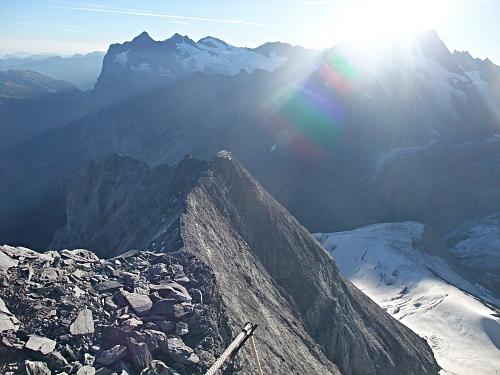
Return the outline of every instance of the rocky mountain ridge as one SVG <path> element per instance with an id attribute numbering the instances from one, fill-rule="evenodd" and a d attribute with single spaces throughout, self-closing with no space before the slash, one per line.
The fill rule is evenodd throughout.
<path id="1" fill-rule="evenodd" d="M 397 374 L 403 372 L 410 374 L 437 373 L 438 369 L 426 342 L 393 320 L 360 292 L 340 276 L 334 262 L 308 232 L 253 179 L 229 153 L 222 153 L 216 160 L 209 162 L 186 158 L 173 168 L 162 166 L 152 169 L 142 163 L 124 156 L 115 155 L 94 163 L 68 185 L 67 224 L 57 234 L 51 247 L 94 247 L 101 256 L 114 255 L 117 249 L 146 248 L 159 252 L 170 251 L 188 252 L 207 264 L 213 272 L 233 336 L 243 321 L 252 320 L 260 325 L 257 346 L 264 370 L 269 373 L 374 374 Z M 251 358 L 242 354 L 243 374 L 251 363 Z"/>

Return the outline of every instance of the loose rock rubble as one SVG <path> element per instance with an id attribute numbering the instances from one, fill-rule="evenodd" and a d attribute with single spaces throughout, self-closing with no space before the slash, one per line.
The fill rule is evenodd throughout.
<path id="1" fill-rule="evenodd" d="M 43 375 L 52 374 L 103 375 L 203 374 L 225 345 L 214 329 L 217 318 L 210 307 L 215 289 L 213 275 L 208 267 L 192 256 L 182 252 L 170 253 L 156 253 L 145 251 L 130 251 L 116 258 L 104 260 L 87 250 L 75 250 L 51 251 L 41 254 L 25 248 L 0 246 L 0 374 L 18 374 Z"/>

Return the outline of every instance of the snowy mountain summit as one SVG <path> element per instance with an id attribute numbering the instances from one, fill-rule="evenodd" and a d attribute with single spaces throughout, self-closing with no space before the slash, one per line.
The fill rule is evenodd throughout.
<path id="1" fill-rule="evenodd" d="M 102 90 L 119 92 L 125 89 L 129 93 L 140 92 L 180 78 L 186 77 L 198 72 L 209 74 L 216 74 L 228 76 L 236 75 L 242 71 L 250 73 L 256 69 L 272 72 L 286 62 L 295 48 L 287 44 L 279 43 L 267 43 L 254 49 L 232 46 L 221 40 L 213 37 L 205 37 L 196 42 L 185 36 L 176 33 L 168 39 L 161 41 L 155 41 L 144 31 L 131 41 L 120 44 L 111 45 L 104 59 L 102 71 L 95 88 Z"/>

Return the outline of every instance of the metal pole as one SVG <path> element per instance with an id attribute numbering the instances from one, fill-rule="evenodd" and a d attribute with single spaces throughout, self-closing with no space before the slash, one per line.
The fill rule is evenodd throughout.
<path id="1" fill-rule="evenodd" d="M 222 366 L 229 358 L 233 358 L 245 343 L 252 335 L 258 325 L 247 322 L 240 333 L 227 348 L 223 353 L 217 360 L 207 371 L 205 375 L 215 375 L 217 370 L 219 370 Z"/>

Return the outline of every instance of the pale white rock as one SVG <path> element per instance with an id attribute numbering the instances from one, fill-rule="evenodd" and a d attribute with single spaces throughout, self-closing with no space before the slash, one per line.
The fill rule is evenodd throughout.
<path id="1" fill-rule="evenodd" d="M 25 345 L 26 348 L 35 351 L 39 352 L 44 355 L 51 353 L 55 348 L 56 344 L 56 341 L 41 336 L 33 335 L 29 337 L 29 339 Z"/>
<path id="2" fill-rule="evenodd" d="M 51 372 L 46 363 L 39 361 L 32 361 L 26 360 L 25 363 L 25 371 L 26 375 L 51 375 Z"/>
<path id="3" fill-rule="evenodd" d="M 86 365 L 86 366 L 81 367 L 77 372 L 76 375 L 95 375 L 96 371 L 96 370 L 94 367 Z"/>
<path id="4" fill-rule="evenodd" d="M 81 335 L 94 333 L 95 330 L 92 312 L 90 309 L 84 309 L 79 312 L 77 317 L 74 321 L 70 326 L 70 333 L 74 335 Z"/>
<path id="5" fill-rule="evenodd" d="M 2 298 L 0 296 L 0 332 L 8 330 L 12 330 L 16 331 L 19 328 L 20 324 L 19 320 L 10 312 Z"/>
<path id="6" fill-rule="evenodd" d="M 5 254 L 4 252 L 0 251 L 0 273 L 6 273 L 10 268 L 15 267 L 18 265 L 18 261 Z"/>

